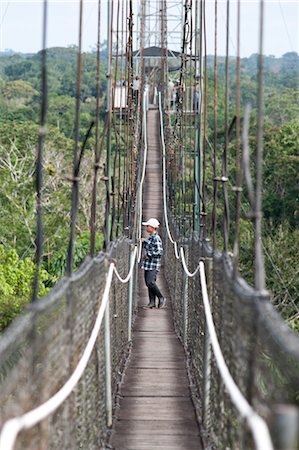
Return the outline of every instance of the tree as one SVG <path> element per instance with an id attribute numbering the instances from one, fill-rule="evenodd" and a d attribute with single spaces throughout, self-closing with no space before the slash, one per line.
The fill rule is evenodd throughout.
<path id="1" fill-rule="evenodd" d="M 20 80 L 12 81 L 6 83 L 4 87 L 1 90 L 3 96 L 10 106 L 14 106 L 17 107 L 29 103 L 34 97 L 38 97 L 39 93 L 28 83 L 24 81 Z"/>
<path id="2" fill-rule="evenodd" d="M 0 332 L 21 312 L 30 300 L 32 289 L 32 283 L 35 272 L 35 265 L 29 257 L 21 260 L 15 250 L 0 244 Z M 39 283 L 39 294 L 42 298 L 48 291 L 44 284 L 48 278 L 48 274 L 43 268 L 40 272 Z"/>
<path id="3" fill-rule="evenodd" d="M 298 155 L 299 141 L 299 121 L 295 120 L 278 127 L 269 124 L 265 130 L 264 143 L 264 189 L 263 204 L 264 214 L 269 223 L 278 225 L 287 221 L 291 227 L 295 227 L 298 221 L 299 207 L 298 201 L 299 183 L 299 159 Z"/>

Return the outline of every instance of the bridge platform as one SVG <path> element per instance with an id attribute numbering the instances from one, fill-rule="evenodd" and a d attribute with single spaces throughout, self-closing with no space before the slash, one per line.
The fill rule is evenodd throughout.
<path id="1" fill-rule="evenodd" d="M 139 307 L 133 330 L 132 349 L 120 386 L 118 404 L 115 411 L 113 425 L 108 448 L 119 450 L 202 450 L 202 443 L 191 396 L 186 368 L 184 349 L 175 333 L 173 324 L 171 303 L 162 267 L 157 283 L 167 300 L 165 309 L 143 309 L 148 302 L 148 294 L 143 278 L 143 270 L 139 274 Z M 162 177 L 159 135 L 159 114 L 157 110 L 150 108 L 147 119 L 148 127 L 148 152 L 144 191 L 144 197 L 143 220 L 154 216 L 162 223 Z"/>

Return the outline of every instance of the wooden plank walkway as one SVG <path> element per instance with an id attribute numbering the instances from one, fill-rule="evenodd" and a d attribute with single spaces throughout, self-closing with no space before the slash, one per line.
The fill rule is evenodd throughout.
<path id="1" fill-rule="evenodd" d="M 166 307 L 162 309 L 146 309 L 142 308 L 148 303 L 148 295 L 143 276 L 144 271 L 140 270 L 139 279 L 139 306 L 137 318 L 134 325 L 132 352 L 120 386 L 120 395 L 119 406 L 116 410 L 109 446 L 116 450 L 202 450 L 202 444 L 189 389 L 189 384 L 185 364 L 184 350 L 174 331 L 170 298 L 165 279 L 162 270 L 158 278 L 158 285 L 167 300 Z M 159 116 L 157 110 L 149 109 L 148 114 L 148 154 L 144 192 L 143 220 L 154 217 L 162 222 L 163 211 L 162 206 L 162 183 L 161 160 L 159 137 Z"/>

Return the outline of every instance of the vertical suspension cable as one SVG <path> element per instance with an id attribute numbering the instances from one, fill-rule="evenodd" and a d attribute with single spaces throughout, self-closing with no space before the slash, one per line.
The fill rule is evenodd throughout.
<path id="1" fill-rule="evenodd" d="M 239 253 L 239 245 L 240 223 L 241 194 L 242 188 L 241 172 L 240 153 L 240 144 L 241 140 L 240 131 L 240 0 L 238 0 L 237 7 L 237 47 L 236 70 L 236 185 L 235 189 L 236 193 L 236 214 L 235 227 L 236 225 L 235 235 L 233 255 L 234 255 L 233 262 L 233 272 L 234 278 L 237 274 L 237 272 Z"/>
<path id="2" fill-rule="evenodd" d="M 115 103 L 117 86 L 118 82 L 118 72 L 119 50 L 119 26 L 120 4 L 120 0 L 117 0 L 116 27 L 116 50 L 115 57 L 113 86 L 112 107 L 112 118 L 115 136 L 114 159 L 113 164 L 112 187 L 112 202 L 111 225 L 111 240 L 118 235 L 115 227 L 118 228 L 117 222 L 118 212 L 117 207 L 118 203 L 118 197 L 119 189 L 117 173 L 117 162 L 119 158 L 120 150 L 120 136 L 119 132 L 117 128 L 117 123 Z"/>
<path id="3" fill-rule="evenodd" d="M 160 36 L 161 44 L 160 73 L 160 89 L 162 97 L 162 101 L 163 109 L 165 109 L 165 97 L 165 93 L 166 89 L 168 92 L 167 86 L 168 86 L 167 81 L 165 84 L 165 60 L 167 57 L 165 43 L 165 33 L 164 29 L 165 25 L 164 8 L 164 0 L 160 0 L 159 11 L 160 9 Z M 166 101 L 167 103 L 168 93 L 167 91 L 166 94 Z"/>
<path id="4" fill-rule="evenodd" d="M 166 54 L 165 55 L 165 72 L 166 82 L 165 87 L 166 97 L 166 101 L 167 119 L 167 127 L 170 128 L 170 106 L 171 100 L 170 96 L 173 93 L 169 91 L 169 83 L 170 79 L 169 75 L 168 54 L 169 56 L 168 42 L 167 35 L 168 31 L 167 24 L 167 1 L 163 0 L 163 9 L 164 13 L 163 13 L 165 18 L 164 21 L 164 45 Z"/>
<path id="5" fill-rule="evenodd" d="M 83 12 L 83 0 L 80 0 L 79 21 L 79 37 L 77 61 L 77 70 L 76 93 L 75 125 L 75 131 L 73 165 L 72 193 L 71 210 L 71 214 L 70 235 L 67 256 L 67 261 L 66 272 L 67 276 L 71 276 L 73 260 L 73 250 L 75 234 L 75 227 L 78 207 L 79 185 L 79 177 L 78 179 L 77 174 L 79 155 L 79 140 L 80 118 L 80 99 L 81 87 L 82 65 L 82 34 Z"/>
<path id="6" fill-rule="evenodd" d="M 196 73 L 198 80 L 197 92 L 198 98 L 198 104 L 196 114 L 197 122 L 196 120 L 196 125 L 195 154 L 194 177 L 194 230 L 199 236 L 200 230 L 200 207 L 201 199 L 200 195 L 201 175 L 201 123 L 202 101 L 202 66 L 201 62 L 202 58 L 202 1 L 200 1 L 198 13 L 198 0 L 196 3 L 197 14 L 196 25 L 197 32 L 196 47 L 196 59 L 198 58 L 199 61 L 198 66 L 198 70 Z"/>
<path id="7" fill-rule="evenodd" d="M 128 139 L 129 125 L 130 105 L 131 91 L 130 84 L 131 82 L 129 74 L 130 69 L 129 60 L 128 34 L 130 18 L 129 15 L 129 5 L 128 0 L 126 0 L 125 16 L 126 18 L 125 41 L 125 87 L 126 85 L 125 92 L 126 98 L 125 103 L 124 126 L 124 163 L 123 186 L 123 201 L 124 205 L 123 210 L 123 225 L 124 229 L 128 230 L 128 222 L 127 218 L 128 206 L 128 178 L 129 180 L 128 171 L 128 163 L 129 159 L 128 154 Z"/>
<path id="8" fill-rule="evenodd" d="M 134 158 L 132 162 L 132 172 L 134 176 L 131 194 L 134 204 L 132 204 L 132 208 L 134 212 L 133 221 L 133 229 L 132 238 L 135 243 L 138 235 L 138 218 L 139 212 L 137 207 L 136 209 L 136 204 L 138 203 L 138 199 L 136 195 L 138 191 L 138 186 L 139 180 L 138 174 L 140 167 L 138 167 L 138 157 L 136 148 L 136 144 L 139 148 L 143 147 L 142 137 L 143 139 L 143 118 L 145 113 L 143 108 L 144 102 L 144 76 L 145 72 L 143 55 L 144 53 L 145 24 L 146 15 L 145 12 L 145 0 L 142 0 L 141 7 L 141 20 L 140 43 L 140 47 L 139 52 L 140 56 L 139 75 L 139 88 L 137 112 L 137 131 L 133 145 L 135 150 Z"/>
<path id="9" fill-rule="evenodd" d="M 31 302 L 33 302 L 37 300 L 39 289 L 39 275 L 42 259 L 44 238 L 43 233 L 42 200 L 43 168 L 43 152 L 45 143 L 46 129 L 47 96 L 47 57 L 46 48 L 47 26 L 47 18 L 48 4 L 47 0 L 44 0 L 43 7 L 43 28 L 41 70 L 41 99 L 40 122 L 38 137 L 38 143 L 36 157 L 36 173 L 35 177 L 36 189 L 36 202 L 37 222 L 36 237 L 35 272 L 32 289 Z"/>
<path id="10" fill-rule="evenodd" d="M 195 103 L 194 112 L 193 142 L 193 148 L 192 146 L 193 156 L 193 169 L 192 174 L 193 178 L 194 186 L 192 190 L 192 228 L 195 232 L 196 212 L 196 174 L 197 148 L 197 137 L 198 123 L 199 101 L 199 90 L 200 88 L 198 76 L 198 66 L 197 62 L 198 58 L 197 54 L 198 50 L 198 35 L 199 31 L 197 26 L 198 24 L 198 1 L 195 1 L 195 16 L 194 20 L 195 24 L 195 32 L 194 55 L 194 78 L 195 76 L 194 85 L 194 99 Z"/>
<path id="11" fill-rule="evenodd" d="M 199 135 L 199 165 L 198 169 L 199 173 L 198 180 L 199 207 L 199 227 L 198 232 L 201 236 L 202 226 L 202 215 L 203 205 L 202 186 L 203 164 L 203 106 L 204 98 L 203 85 L 204 81 L 203 72 L 203 28 L 204 30 L 203 23 L 203 0 L 200 0 L 200 50 L 199 48 L 200 54 L 200 63 L 199 67 L 200 73 L 200 84 L 201 90 L 200 88 L 201 96 L 200 106 Z"/>
<path id="12" fill-rule="evenodd" d="M 124 39 L 123 41 L 124 32 L 123 28 L 124 24 L 124 0 L 122 0 L 121 7 L 121 42 L 120 46 L 121 48 L 121 58 L 120 81 L 120 87 L 121 91 L 120 98 L 119 124 L 120 146 L 118 156 L 119 156 L 118 163 L 118 186 L 117 209 L 117 222 L 116 237 L 118 237 L 118 233 L 120 230 L 121 221 L 121 217 L 124 205 L 124 198 L 122 188 L 121 190 L 123 174 L 121 170 L 122 163 L 123 143 L 123 134 L 122 136 L 123 129 L 122 125 L 123 113 L 122 108 L 124 85 L 124 79 L 123 72 L 124 74 L 123 60 L 124 62 L 123 55 L 123 45 Z M 124 163 L 123 166 L 124 169 Z"/>
<path id="13" fill-rule="evenodd" d="M 94 162 L 93 186 L 92 191 L 91 215 L 90 224 L 90 254 L 93 258 L 95 254 L 96 239 L 96 235 L 97 199 L 97 191 L 98 173 L 100 165 L 101 151 L 101 147 L 99 147 L 99 111 L 100 89 L 100 64 L 101 60 L 100 55 L 100 46 L 101 4 L 101 0 L 98 0 L 98 8 L 97 31 L 97 58 L 96 81 L 96 120 L 95 139 Z"/>
<path id="14" fill-rule="evenodd" d="M 264 21 L 264 0 L 260 0 L 260 12 L 259 35 L 259 48 L 258 71 L 258 103 L 257 107 L 258 111 L 257 124 L 257 139 L 256 162 L 256 181 L 255 204 L 254 214 L 255 224 L 255 288 L 261 291 L 265 289 L 264 257 L 262 246 L 262 187 L 263 179 L 262 172 L 263 150 L 263 114 L 264 110 L 263 97 L 263 43 Z"/>
<path id="15" fill-rule="evenodd" d="M 126 147 L 127 151 L 127 159 L 126 194 L 126 218 L 127 226 L 130 231 L 130 237 L 131 235 L 131 223 L 130 219 L 131 197 L 131 193 L 133 189 L 133 183 L 132 179 L 133 175 L 132 170 L 133 148 L 134 124 L 134 110 L 132 93 L 133 75 L 133 49 L 133 7 L 132 0 L 129 0 L 128 9 L 129 7 L 128 16 L 127 50 L 126 53 L 127 57 L 128 87 L 128 103 L 127 126 L 126 134 L 127 136 L 127 143 Z"/>
<path id="16" fill-rule="evenodd" d="M 204 48 L 204 96 L 203 104 L 204 108 L 203 115 L 203 138 L 202 151 L 203 155 L 202 172 L 202 225 L 202 238 L 206 240 L 206 229 L 207 225 L 206 220 L 206 169 L 206 156 L 207 122 L 207 69 L 207 49 L 206 26 L 206 4 L 205 0 L 203 0 L 203 26 Z"/>
<path id="17" fill-rule="evenodd" d="M 142 109 L 143 95 L 142 95 L 144 88 L 144 57 L 143 59 L 144 49 L 145 27 L 146 6 L 145 4 L 146 0 L 141 0 L 141 19 L 140 42 L 140 46 L 139 53 L 140 57 L 139 74 L 139 92 L 137 106 L 137 117 L 136 124 L 137 122 L 138 144 L 136 145 L 140 145 L 141 135 L 140 135 L 142 128 L 142 121 L 143 107 Z M 133 168 L 133 172 L 136 176 L 136 168 L 135 166 L 137 161 L 137 156 L 135 151 L 135 156 Z M 136 184 L 136 178 L 135 176 L 134 181 Z M 135 190 L 135 186 L 133 189 Z"/>
<path id="18" fill-rule="evenodd" d="M 111 126 L 111 82 L 112 50 L 113 28 L 113 12 L 114 0 L 108 0 L 107 7 L 107 37 L 108 41 L 107 58 L 107 95 L 106 114 L 107 130 L 106 153 L 106 166 L 105 170 L 106 186 L 106 195 L 105 218 L 105 247 L 106 249 L 111 239 L 111 234 L 112 230 L 111 223 L 111 193 L 112 189 L 111 182 Z"/>
<path id="19" fill-rule="evenodd" d="M 126 26 L 125 31 L 125 69 L 125 95 L 126 97 L 125 102 L 124 125 L 124 166 L 123 189 L 123 199 L 124 203 L 123 218 L 123 223 L 124 229 L 128 230 L 127 212 L 128 200 L 127 196 L 128 184 L 128 135 L 129 125 L 130 103 L 131 90 L 130 85 L 128 55 L 128 31 L 130 18 L 129 17 L 129 7 L 128 0 L 126 0 L 125 7 Z"/>
<path id="20" fill-rule="evenodd" d="M 217 207 L 218 191 L 217 170 L 217 147 L 218 143 L 217 128 L 217 114 L 218 110 L 217 91 L 218 87 L 217 82 L 217 74 L 218 66 L 217 62 L 218 52 L 217 41 L 218 29 L 218 2 L 219 1 L 215 0 L 215 8 L 214 12 L 215 16 L 214 25 L 214 84 L 214 112 L 213 116 L 214 126 L 214 138 L 213 161 L 213 208 L 212 217 L 213 239 L 213 252 L 215 252 L 217 245 L 216 233 L 217 225 Z"/>
<path id="21" fill-rule="evenodd" d="M 189 97 L 190 107 L 189 133 L 188 152 L 189 156 L 188 167 L 189 167 L 188 174 L 188 223 L 189 235 L 192 229 L 192 191 L 191 187 L 192 179 L 192 174 L 193 148 L 192 141 L 196 110 L 195 90 L 196 90 L 195 72 L 195 68 L 193 66 L 193 39 L 194 35 L 193 18 L 193 1 L 191 0 L 190 3 L 190 38 L 189 49 L 190 57 L 189 61 L 190 73 L 190 93 Z M 195 60 L 194 65 L 195 67 Z"/>
<path id="22" fill-rule="evenodd" d="M 186 97 L 185 93 L 186 81 L 186 57 L 187 35 L 189 32 L 188 13 L 189 5 L 188 0 L 186 0 L 185 5 L 185 10 L 183 31 L 182 54 L 182 59 L 180 77 L 180 85 L 179 83 L 181 106 L 180 124 L 179 145 L 179 171 L 180 175 L 179 180 L 178 211 L 179 219 L 179 229 L 181 232 L 182 226 L 182 222 L 186 212 L 186 193 L 185 178 L 186 174 L 185 159 L 186 142 L 185 137 L 185 133 L 186 125 L 185 127 L 186 115 Z"/>
<path id="23" fill-rule="evenodd" d="M 223 228 L 224 250 L 226 253 L 228 250 L 229 219 L 228 194 L 227 176 L 228 176 L 227 168 L 228 146 L 229 142 L 228 123 L 229 94 L 229 28 L 230 2 L 231 1 L 227 0 L 226 19 L 226 51 L 225 74 L 225 121 L 224 125 L 225 131 L 225 137 L 223 157 L 222 167 L 223 189 Z"/>
<path id="24" fill-rule="evenodd" d="M 191 159 L 192 146 L 192 123 L 194 119 L 194 82 L 194 77 L 192 64 L 193 60 L 193 54 L 192 56 L 193 48 L 193 2 L 194 1 L 190 0 L 189 15 L 190 13 L 190 28 L 189 51 L 189 84 L 190 82 L 189 91 L 189 113 L 188 136 L 188 141 L 187 166 L 188 180 L 186 180 L 187 186 L 187 193 L 188 227 L 188 231 L 190 235 L 191 223 L 192 223 L 191 218 L 191 164 L 192 158 Z"/>

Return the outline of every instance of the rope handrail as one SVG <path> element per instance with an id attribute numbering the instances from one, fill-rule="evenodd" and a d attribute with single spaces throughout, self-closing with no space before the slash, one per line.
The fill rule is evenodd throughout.
<path id="1" fill-rule="evenodd" d="M 202 291 L 202 295 L 206 320 L 211 343 L 217 365 L 223 381 L 231 398 L 231 399 L 240 413 L 246 420 L 252 432 L 257 450 L 273 450 L 273 447 L 268 428 L 264 420 L 255 412 L 241 392 L 233 379 L 225 362 L 219 343 L 216 333 L 208 297 L 204 263 L 201 260 L 200 265 L 200 276 Z"/>
<path id="2" fill-rule="evenodd" d="M 71 376 L 56 394 L 39 406 L 28 412 L 20 416 L 7 420 L 3 425 L 0 436 L 0 450 L 13 450 L 16 439 L 18 435 L 21 431 L 32 427 L 46 418 L 56 410 L 67 398 L 71 393 L 77 384 L 85 370 L 95 344 L 109 300 L 109 295 L 114 272 L 121 283 L 127 283 L 132 276 L 136 258 L 137 250 L 137 246 L 135 246 L 131 263 L 127 277 L 123 279 L 119 274 L 117 270 L 114 261 L 110 263 L 106 277 L 106 282 L 100 308 L 91 334 L 82 356 L 76 368 Z"/>
<path id="3" fill-rule="evenodd" d="M 119 273 L 116 267 L 115 265 L 114 267 L 114 272 L 118 279 L 121 283 L 125 284 L 131 279 L 133 272 L 134 269 L 137 252 L 137 246 L 135 246 L 134 249 L 132 256 L 131 265 L 128 274 L 126 278 L 122 278 Z"/>
<path id="4" fill-rule="evenodd" d="M 146 101 L 145 99 L 147 94 L 144 91 L 143 96 L 143 121 L 142 126 L 143 124 L 144 138 L 144 153 L 142 173 L 138 189 L 139 189 L 139 202 L 138 206 L 139 210 L 138 236 L 140 239 L 142 234 L 141 228 L 142 230 L 142 213 L 143 191 L 143 185 L 145 177 L 145 173 L 147 158 L 148 147 L 147 144 L 147 132 L 146 109 Z M 142 243 L 140 242 L 138 257 L 138 264 L 141 260 L 142 250 Z"/>
<path id="5" fill-rule="evenodd" d="M 162 114 L 161 95 L 159 92 L 159 101 L 160 123 L 161 137 L 163 153 L 163 188 L 164 214 L 166 227 L 169 239 L 174 246 L 177 260 L 181 258 L 181 262 L 184 270 L 188 277 L 194 277 L 200 270 L 200 278 L 202 290 L 202 295 L 207 325 L 210 338 L 218 369 L 221 375 L 222 379 L 233 402 L 240 413 L 246 420 L 251 431 L 256 445 L 257 450 L 273 450 L 273 447 L 268 427 L 264 420 L 255 412 L 241 392 L 231 375 L 224 359 L 216 333 L 210 306 L 208 297 L 205 273 L 205 267 L 203 261 L 200 261 L 195 271 L 191 273 L 187 267 L 183 247 L 180 247 L 180 253 L 177 257 L 177 243 L 172 237 L 169 227 L 166 204 L 166 177 L 165 160 L 166 158 Z"/>
<path id="6" fill-rule="evenodd" d="M 159 106 L 160 124 L 161 142 L 162 146 L 163 160 L 163 200 L 165 225 L 167 230 L 167 232 L 169 239 L 174 246 L 175 253 L 176 259 L 179 259 L 180 257 L 178 250 L 178 246 L 177 243 L 172 237 L 169 227 L 167 212 L 166 197 L 166 162 L 165 164 L 166 156 L 165 143 L 164 134 L 163 119 L 162 115 L 161 92 L 159 92 Z"/>
<path id="7" fill-rule="evenodd" d="M 0 450 L 12 450 L 16 439 L 19 432 L 32 427 L 47 417 L 57 409 L 66 399 L 69 396 L 80 379 L 86 367 L 96 341 L 99 332 L 106 307 L 109 301 L 109 295 L 114 269 L 114 263 L 111 263 L 109 267 L 102 301 L 94 327 L 86 347 L 80 360 L 74 372 L 68 380 L 57 393 L 44 403 L 36 408 L 20 416 L 8 420 L 4 423 L 0 437 Z"/>
<path id="8" fill-rule="evenodd" d="M 180 251 L 182 264 L 185 272 L 188 276 L 188 277 L 192 278 L 196 275 L 200 268 L 200 262 L 193 273 L 192 271 L 192 273 L 188 270 L 184 253 L 184 250 L 182 246 L 180 249 Z"/>

